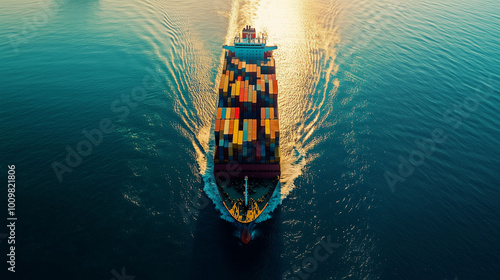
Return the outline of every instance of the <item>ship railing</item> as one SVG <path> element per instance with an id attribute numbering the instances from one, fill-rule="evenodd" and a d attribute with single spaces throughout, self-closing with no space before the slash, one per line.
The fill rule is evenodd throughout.
<path id="1" fill-rule="evenodd" d="M 261 44 L 266 44 L 266 40 L 265 36 L 257 37 L 254 39 L 248 38 L 244 39 L 238 36 L 234 38 L 234 44 L 243 43 Z"/>

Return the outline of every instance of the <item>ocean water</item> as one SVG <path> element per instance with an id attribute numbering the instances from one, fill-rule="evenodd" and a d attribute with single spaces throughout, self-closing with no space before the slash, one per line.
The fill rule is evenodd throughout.
<path id="1" fill-rule="evenodd" d="M 499 1 L 315 0 L 228 0 L 190 1 L 155 0 L 133 1 L 101 0 L 5 0 L 0 2 L 0 133 L 2 171 L 7 185 L 7 165 L 16 165 L 16 273 L 7 272 L 7 229 L 0 230 L 2 279 L 267 279 L 500 279 L 500 35 L 500 5 Z M 217 99 L 216 89 L 222 56 L 221 45 L 227 43 L 248 23 L 268 34 L 268 42 L 279 46 L 275 54 L 280 91 L 279 96 L 283 177 L 280 196 L 272 210 L 254 226 L 252 244 L 243 247 L 238 240 L 238 229 L 221 211 L 210 181 L 213 144 L 209 142 Z M 7 187 L 3 187 L 0 206 L 7 219 Z"/>

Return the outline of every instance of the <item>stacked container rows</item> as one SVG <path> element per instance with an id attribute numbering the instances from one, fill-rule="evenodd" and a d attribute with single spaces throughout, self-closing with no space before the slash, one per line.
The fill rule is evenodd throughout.
<path id="1" fill-rule="evenodd" d="M 279 138 L 279 119 L 277 106 L 278 92 L 278 85 L 275 75 L 274 57 L 259 61 L 248 61 L 241 60 L 226 51 L 225 61 L 219 87 L 219 101 L 215 126 L 215 141 L 216 145 L 215 156 L 215 163 L 225 163 L 235 160 L 241 163 L 279 163 L 280 159 Z"/>

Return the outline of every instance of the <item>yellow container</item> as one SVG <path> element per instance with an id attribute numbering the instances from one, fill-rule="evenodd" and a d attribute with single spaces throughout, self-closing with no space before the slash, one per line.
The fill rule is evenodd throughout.
<path id="1" fill-rule="evenodd" d="M 236 93 L 236 87 L 234 83 L 232 83 L 231 86 L 231 97 L 234 97 Z"/>
<path id="2" fill-rule="evenodd" d="M 233 128 L 233 145 L 238 145 L 239 129 L 238 131 L 239 123 L 239 119 L 235 119 L 234 121 Z"/>
<path id="3" fill-rule="evenodd" d="M 224 134 L 226 135 L 230 134 L 229 133 L 230 122 L 229 119 L 225 121 L 224 126 Z"/>
<path id="4" fill-rule="evenodd" d="M 271 120 L 267 119 L 265 121 L 265 134 L 267 138 L 270 134 L 270 121 Z"/>
<path id="5" fill-rule="evenodd" d="M 219 87 L 219 88 L 220 93 L 223 89 L 224 88 L 225 74 L 223 74 L 222 73 Z"/>
<path id="6" fill-rule="evenodd" d="M 225 75 L 224 85 L 223 92 L 226 93 L 228 92 L 229 78 L 229 76 L 227 75 Z"/>

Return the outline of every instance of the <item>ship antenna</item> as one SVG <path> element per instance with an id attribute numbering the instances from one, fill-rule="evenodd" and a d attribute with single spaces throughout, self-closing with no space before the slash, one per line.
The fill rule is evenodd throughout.
<path id="1" fill-rule="evenodd" d="M 248 176 L 245 176 L 245 206 L 249 205 L 248 204 L 248 191 L 247 186 Z"/>

